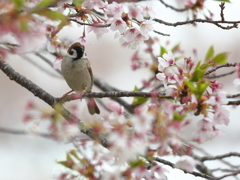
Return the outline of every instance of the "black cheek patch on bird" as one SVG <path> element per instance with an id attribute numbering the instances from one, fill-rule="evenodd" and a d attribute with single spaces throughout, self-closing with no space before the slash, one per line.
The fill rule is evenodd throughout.
<path id="1" fill-rule="evenodd" d="M 74 47 L 74 49 L 75 49 L 77 53 L 77 57 L 72 60 L 75 60 L 73 61 L 78 60 L 82 58 L 84 53 L 84 47 L 82 46 L 78 47 Z"/>

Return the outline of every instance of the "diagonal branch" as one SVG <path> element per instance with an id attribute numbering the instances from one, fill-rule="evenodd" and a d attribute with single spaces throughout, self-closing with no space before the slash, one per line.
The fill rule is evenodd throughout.
<path id="1" fill-rule="evenodd" d="M 226 67 L 234 67 L 238 64 L 236 63 L 225 63 L 227 64 L 220 65 L 212 69 L 209 70 L 204 74 L 207 75 L 219 69 L 219 68 Z"/>
<path id="2" fill-rule="evenodd" d="M 80 130 L 83 133 L 96 140 L 96 139 L 99 140 L 104 147 L 107 147 L 107 142 L 106 138 L 101 135 L 96 133 L 83 122 L 74 115 L 72 114 L 66 109 L 62 106 L 59 106 L 59 104 L 56 104 L 57 102 L 56 98 L 38 86 L 30 80 L 23 76 L 17 72 L 6 62 L 4 62 L 1 58 L 0 60 L 0 68 L 9 78 L 22 86 L 34 94 L 34 95 L 42 100 L 48 104 L 60 114 L 69 122 L 74 122 L 79 124 Z"/>

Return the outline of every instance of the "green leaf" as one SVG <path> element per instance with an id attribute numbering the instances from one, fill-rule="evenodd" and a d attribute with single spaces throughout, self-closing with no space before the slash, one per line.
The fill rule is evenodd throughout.
<path id="1" fill-rule="evenodd" d="M 19 23 L 20 29 L 23 31 L 27 31 L 29 26 L 28 25 L 28 21 L 26 20 L 21 20 Z"/>
<path id="2" fill-rule="evenodd" d="M 59 21 L 57 20 L 61 21 L 61 24 L 62 26 L 65 25 L 69 24 L 69 22 L 66 16 L 62 14 L 59 12 L 48 9 L 45 9 L 45 10 L 37 12 L 36 14 L 41 15 L 39 16 L 44 16 L 49 19 L 55 21 Z"/>
<path id="3" fill-rule="evenodd" d="M 177 44 L 171 49 L 172 53 L 173 53 L 179 50 L 180 48 L 180 43 Z"/>
<path id="4" fill-rule="evenodd" d="M 191 79 L 190 80 L 190 81 L 195 82 L 199 81 L 200 80 L 204 77 L 205 69 L 202 69 L 200 65 L 201 62 L 199 61 L 194 71 Z"/>
<path id="5" fill-rule="evenodd" d="M 36 6 L 34 10 L 35 11 L 39 11 L 43 9 L 47 8 L 56 2 L 56 0 L 43 0 L 37 5 Z"/>
<path id="6" fill-rule="evenodd" d="M 26 0 L 12 0 L 12 1 L 17 9 L 20 9 L 23 5 L 25 1 Z"/>
<path id="7" fill-rule="evenodd" d="M 206 61 L 212 58 L 214 54 L 214 47 L 212 46 L 210 46 L 205 57 L 205 61 Z"/>
<path id="8" fill-rule="evenodd" d="M 72 166 L 68 165 L 70 164 L 66 162 L 68 161 L 57 161 L 57 163 L 62 165 L 68 168 L 72 169 Z"/>
<path id="9" fill-rule="evenodd" d="M 186 85 L 187 85 L 191 92 L 193 92 L 195 95 L 196 89 L 193 83 L 189 81 L 185 81 L 187 80 L 184 81 Z"/>
<path id="10" fill-rule="evenodd" d="M 163 54 L 167 53 L 167 51 L 165 47 L 161 46 L 160 52 L 161 50 L 160 55 L 161 58 Z"/>
<path id="11" fill-rule="evenodd" d="M 175 111 L 174 110 L 173 119 L 177 121 L 180 121 L 185 120 L 183 119 L 187 116 L 183 114 L 184 115 L 179 115 L 179 113 Z"/>
<path id="12" fill-rule="evenodd" d="M 206 83 L 199 82 L 197 85 L 197 96 L 200 98 L 205 91 L 208 86 L 209 86 L 210 82 L 204 82 Z"/>
<path id="13" fill-rule="evenodd" d="M 223 64 L 227 63 L 227 60 L 229 53 L 225 52 L 223 53 L 217 54 L 213 59 L 214 62 L 218 64 Z"/>
<path id="14" fill-rule="evenodd" d="M 230 0 L 216 0 L 214 1 L 226 2 L 230 3 Z"/>
<path id="15" fill-rule="evenodd" d="M 137 106 L 142 104 L 146 102 L 148 99 L 149 98 L 139 97 L 134 97 L 132 104 L 133 106 Z M 139 91 L 139 90 L 135 85 L 134 91 Z"/>
<path id="16" fill-rule="evenodd" d="M 137 159 L 139 160 L 129 162 L 130 167 L 133 168 L 140 166 L 145 164 L 145 162 L 141 159 Z"/>

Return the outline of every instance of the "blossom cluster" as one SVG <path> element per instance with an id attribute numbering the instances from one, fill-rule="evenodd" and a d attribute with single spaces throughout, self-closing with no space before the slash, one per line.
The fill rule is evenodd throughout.
<path id="1" fill-rule="evenodd" d="M 206 78 L 204 78 L 204 73 L 209 65 L 200 65 L 200 61 L 197 66 L 190 58 L 185 58 L 183 64 L 177 63 L 174 56 L 170 50 L 169 52 L 165 53 L 162 57 L 158 57 L 158 63 L 159 61 L 158 69 L 159 73 L 156 74 L 157 79 L 161 81 L 165 88 L 167 94 L 172 95 L 175 99 L 181 103 L 182 111 L 183 114 L 189 114 L 194 113 L 195 116 L 201 115 L 202 119 L 197 123 L 197 129 L 193 133 L 193 140 L 200 142 L 206 141 L 218 135 L 222 135 L 222 132 L 215 127 L 218 125 L 228 125 L 229 121 L 229 112 L 225 108 L 221 107 L 228 102 L 227 97 L 227 93 L 221 90 L 223 86 L 216 80 L 209 80 Z M 177 71 L 170 71 L 171 67 L 177 69 Z M 207 92 L 210 90 L 212 91 L 212 96 Z"/>
<path id="2" fill-rule="evenodd" d="M 146 5 L 134 4 L 132 3 L 125 5 L 114 2 L 110 4 L 106 1 L 104 2 L 100 0 L 85 0 L 80 8 L 76 9 L 77 13 L 75 15 L 73 14 L 69 15 L 79 21 L 79 23 L 84 22 L 92 23 L 87 28 L 89 32 L 94 32 L 99 39 L 105 33 L 109 32 L 109 28 L 112 31 L 116 31 L 115 37 L 119 37 L 120 41 L 121 42 L 132 49 L 136 49 L 140 44 L 149 39 L 149 32 L 153 32 L 153 22 L 149 20 L 151 19 L 155 14 L 151 6 Z M 87 43 L 85 32 L 84 32 L 79 41 L 83 44 Z M 99 17 L 100 15 L 96 12 L 91 11 L 91 9 L 96 9 L 104 13 L 104 17 Z M 110 28 L 106 27 L 101 27 L 109 23 Z"/>

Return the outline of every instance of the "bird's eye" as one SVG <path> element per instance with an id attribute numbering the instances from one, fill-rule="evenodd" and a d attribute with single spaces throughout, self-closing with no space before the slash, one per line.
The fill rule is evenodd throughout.
<path id="1" fill-rule="evenodd" d="M 70 49 L 68 53 L 71 55 L 73 55 L 74 52 L 71 48 L 71 51 Z"/>

